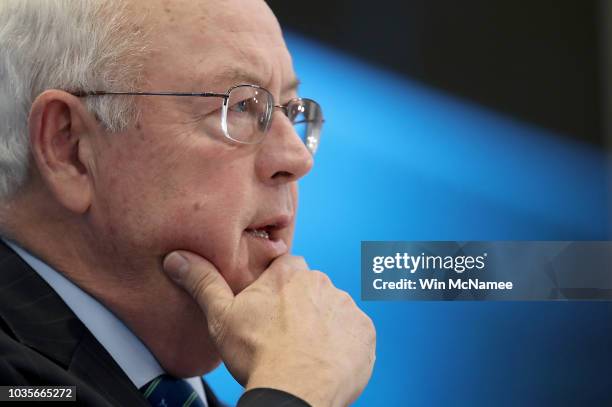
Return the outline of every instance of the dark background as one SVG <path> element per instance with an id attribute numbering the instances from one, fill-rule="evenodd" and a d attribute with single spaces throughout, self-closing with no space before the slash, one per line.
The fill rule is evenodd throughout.
<path id="1" fill-rule="evenodd" d="M 602 107 L 603 88 L 600 78 L 600 23 L 599 2 L 591 0 L 536 0 L 528 1 L 506 0 L 376 0 L 310 0 L 303 2 L 290 2 L 286 0 L 267 0 L 284 28 L 303 34 L 339 49 L 427 84 L 516 118 L 598 146 L 604 146 Z"/>
<path id="2" fill-rule="evenodd" d="M 603 96 L 610 95 L 602 64 L 612 65 L 612 58 L 598 39 L 612 38 L 612 1 L 406 0 L 303 1 L 269 0 L 287 33 L 286 38 L 298 74 L 303 80 L 302 93 L 321 102 L 326 119 L 321 146 L 310 174 L 300 180 L 300 206 L 292 252 L 306 257 L 310 267 L 326 272 L 337 287 L 349 293 L 375 324 L 377 331 L 377 359 L 371 381 L 354 406 L 577 406 L 612 406 L 612 302 L 545 301 L 539 302 L 476 302 L 364 301 L 360 273 L 360 241 L 565 241 L 612 240 L 612 154 L 603 148 Z M 225 370 L 216 370 L 212 384 L 223 395 L 232 391 L 234 403 L 243 391 Z"/>

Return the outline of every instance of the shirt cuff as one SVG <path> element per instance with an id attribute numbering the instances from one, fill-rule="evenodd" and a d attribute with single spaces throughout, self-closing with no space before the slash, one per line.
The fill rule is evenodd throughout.
<path id="1" fill-rule="evenodd" d="M 247 391 L 241 396 L 236 407 L 272 407 L 276 406 L 291 407 L 310 407 L 312 406 L 300 398 L 299 398 L 289 393 L 279 390 L 270 388 L 255 388 Z"/>

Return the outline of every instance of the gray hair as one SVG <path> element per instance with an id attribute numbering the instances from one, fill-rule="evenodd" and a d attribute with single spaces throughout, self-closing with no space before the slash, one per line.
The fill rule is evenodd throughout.
<path id="1" fill-rule="evenodd" d="M 28 116 L 34 99 L 47 89 L 62 89 L 68 91 L 121 90 L 132 89 L 137 86 L 146 47 L 141 25 L 129 18 L 124 0 L 0 0 L 0 201 L 10 198 L 27 180 L 29 157 Z M 124 97 L 103 96 L 86 98 L 85 102 L 89 110 L 96 115 L 105 128 L 112 132 L 122 131 L 136 119 L 136 109 L 132 99 Z"/>

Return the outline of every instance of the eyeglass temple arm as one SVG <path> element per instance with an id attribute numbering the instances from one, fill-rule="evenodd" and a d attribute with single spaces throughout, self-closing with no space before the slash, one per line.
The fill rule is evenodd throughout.
<path id="1" fill-rule="evenodd" d="M 197 93 L 186 93 L 164 92 L 115 92 L 95 91 L 90 92 L 72 92 L 71 95 L 78 97 L 94 96 L 113 95 L 136 96 L 166 96 L 189 97 L 217 97 L 228 98 L 228 94 L 214 93 L 207 92 Z"/>

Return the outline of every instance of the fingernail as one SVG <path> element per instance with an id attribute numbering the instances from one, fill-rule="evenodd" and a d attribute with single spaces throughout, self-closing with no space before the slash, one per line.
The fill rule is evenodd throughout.
<path id="1" fill-rule="evenodd" d="M 183 256 L 177 252 L 172 252 L 164 258 L 163 266 L 165 271 L 169 277 L 176 281 L 180 281 L 184 276 L 188 272 L 190 265 L 187 259 Z"/>

